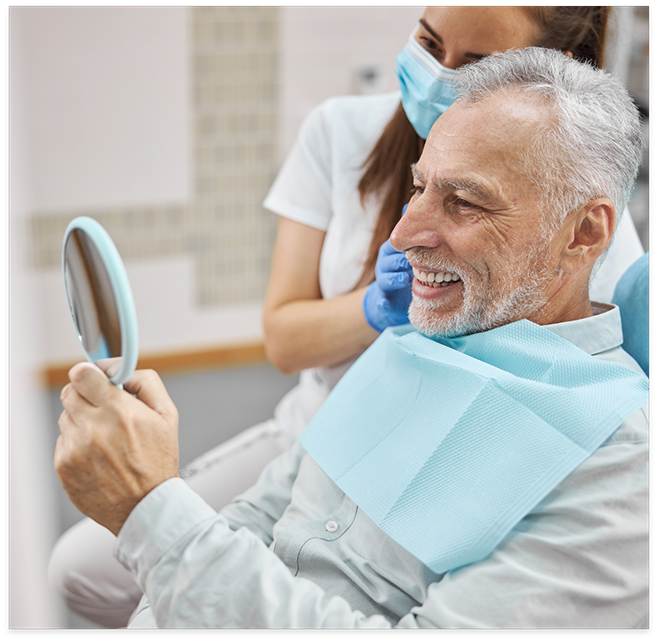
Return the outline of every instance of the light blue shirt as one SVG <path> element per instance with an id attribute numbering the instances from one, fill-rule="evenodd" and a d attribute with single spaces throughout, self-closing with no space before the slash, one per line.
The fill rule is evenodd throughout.
<path id="1" fill-rule="evenodd" d="M 133 574 L 145 594 L 128 627 L 243 628 L 400 628 L 511 627 L 618 628 L 645 627 L 648 615 L 648 424 L 645 406 L 631 417 L 593 454 L 520 521 L 487 559 L 439 576 L 382 532 L 329 478 L 298 443 L 266 467 L 257 484 L 217 514 L 179 478 L 172 479 L 158 486 L 135 507 L 119 534 L 114 554 Z M 620 347 L 623 339 L 617 307 L 595 305 L 593 317 L 547 327 L 595 357 L 642 371 Z"/>

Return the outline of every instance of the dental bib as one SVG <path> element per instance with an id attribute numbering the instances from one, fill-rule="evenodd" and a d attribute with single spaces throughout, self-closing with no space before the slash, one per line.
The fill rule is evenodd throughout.
<path id="1" fill-rule="evenodd" d="M 489 331 L 452 339 L 429 339 L 408 325 L 387 329 L 343 377 L 298 439 L 306 451 L 336 484 L 388 535 L 437 574 L 486 558 L 514 526 L 567 475 L 592 454 L 618 428 L 625 419 L 648 402 L 648 379 L 640 373 L 593 357 L 551 331 L 524 319 Z"/>

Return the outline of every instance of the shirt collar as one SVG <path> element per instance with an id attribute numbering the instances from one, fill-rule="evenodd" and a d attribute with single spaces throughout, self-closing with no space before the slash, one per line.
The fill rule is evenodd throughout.
<path id="1" fill-rule="evenodd" d="M 559 336 L 565 339 L 591 355 L 597 354 L 620 346 L 623 342 L 623 336 L 619 308 L 614 305 L 600 303 L 592 301 L 591 305 L 593 316 L 566 322 L 547 325 L 543 326 Z"/>

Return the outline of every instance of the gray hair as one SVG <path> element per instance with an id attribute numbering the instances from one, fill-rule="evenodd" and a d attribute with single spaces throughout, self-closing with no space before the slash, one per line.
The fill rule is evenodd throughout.
<path id="1" fill-rule="evenodd" d="M 554 118 L 535 135 L 523 158 L 528 176 L 540 189 L 545 207 L 551 213 L 554 225 L 583 203 L 599 197 L 607 197 L 614 203 L 618 223 L 631 194 L 642 157 L 643 142 L 638 111 L 622 82 L 614 76 L 602 70 L 570 58 L 560 51 L 532 47 L 493 54 L 477 62 L 460 68 L 455 77 L 455 88 L 459 101 L 476 103 L 498 94 L 520 93 L 538 97 L 552 109 Z"/>

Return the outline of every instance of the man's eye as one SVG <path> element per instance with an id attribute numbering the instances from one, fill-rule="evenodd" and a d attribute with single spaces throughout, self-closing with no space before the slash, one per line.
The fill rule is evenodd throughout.
<path id="1" fill-rule="evenodd" d="M 466 200 L 461 198 L 456 198 L 455 203 L 458 207 L 466 209 L 480 209 L 480 207 Z"/>
<path id="2" fill-rule="evenodd" d="M 418 196 L 422 195 L 424 191 L 424 187 L 414 185 L 411 190 L 411 195 L 414 196 L 418 195 Z"/>

